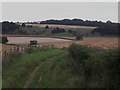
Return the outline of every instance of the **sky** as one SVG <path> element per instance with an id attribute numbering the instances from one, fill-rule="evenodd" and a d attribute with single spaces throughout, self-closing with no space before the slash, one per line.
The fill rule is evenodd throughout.
<path id="1" fill-rule="evenodd" d="M 86 20 L 108 21 L 109 20 L 113 22 L 117 22 L 118 20 L 118 3 L 116 2 L 2 2 L 2 21 L 20 21 L 39 21 L 51 19 L 72 19 L 76 18 Z"/>

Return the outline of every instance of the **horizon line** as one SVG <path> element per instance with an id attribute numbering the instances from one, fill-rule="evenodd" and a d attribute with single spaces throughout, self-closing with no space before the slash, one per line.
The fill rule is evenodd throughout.
<path id="1" fill-rule="evenodd" d="M 119 21 L 106 20 L 98 20 L 94 19 L 96 20 L 91 19 L 87 19 L 75 18 L 66 18 L 58 19 L 50 18 L 52 19 L 48 19 L 38 20 L 29 20 L 31 21 L 25 20 L 17 20 L 19 21 L 15 20 L 0 20 L 0 22 L 8 21 L 11 22 L 38 22 L 50 20 L 62 20 L 67 19 L 71 20 L 76 19 L 80 19 L 84 21 L 89 20 L 87 21 L 91 21 L 104 22 L 111 21 L 113 23 L 119 23 Z"/>

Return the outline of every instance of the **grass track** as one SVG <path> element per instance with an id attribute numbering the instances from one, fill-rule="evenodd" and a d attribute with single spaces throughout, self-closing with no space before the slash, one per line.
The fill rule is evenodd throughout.
<path id="1" fill-rule="evenodd" d="M 19 88 L 20 87 L 24 87 L 26 81 L 28 80 L 29 76 L 31 73 L 36 67 L 37 66 L 42 62 L 48 58 L 59 55 L 61 52 L 62 54 L 62 51 L 57 49 L 51 49 L 53 50 L 41 51 L 35 52 L 31 54 L 26 53 L 18 58 L 18 57 L 13 58 L 12 62 L 8 64 L 9 65 L 3 67 L 3 88 L 6 87 L 6 88 L 9 87 L 15 87 Z"/>

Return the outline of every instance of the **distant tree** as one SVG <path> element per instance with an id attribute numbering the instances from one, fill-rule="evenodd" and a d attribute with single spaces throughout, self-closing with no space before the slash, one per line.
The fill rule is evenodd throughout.
<path id="1" fill-rule="evenodd" d="M 22 27 L 26 27 L 25 23 L 22 23 Z"/>
<path id="2" fill-rule="evenodd" d="M 111 24 L 113 23 L 109 20 L 105 23 L 110 24 Z"/>
<path id="3" fill-rule="evenodd" d="M 3 34 L 11 32 L 13 32 L 18 29 L 19 29 L 19 25 L 16 25 L 18 24 L 11 22 L 6 21 L 2 22 L 2 32 Z"/>
<path id="4" fill-rule="evenodd" d="M 74 31 L 70 30 L 67 32 L 71 33 Z"/>
<path id="5" fill-rule="evenodd" d="M 44 24 L 53 24 L 68 25 L 72 25 L 87 26 L 93 26 L 97 27 L 94 31 L 94 32 L 106 34 L 104 35 L 120 35 L 119 31 L 118 30 L 118 23 L 114 23 L 110 21 L 105 22 L 99 21 L 93 21 L 87 20 L 85 21 L 81 19 L 71 19 L 73 20 L 69 19 L 64 19 L 62 20 L 50 20 L 42 21 L 39 23 Z"/>
<path id="6" fill-rule="evenodd" d="M 0 38 L 0 42 L 2 42 L 4 44 L 8 42 L 8 40 L 6 36 L 1 36 Z"/>
<path id="7" fill-rule="evenodd" d="M 75 40 L 83 40 L 83 35 L 79 33 L 75 32 L 73 32 L 74 37 L 75 35 Z"/>
<path id="8" fill-rule="evenodd" d="M 83 40 L 83 36 L 81 35 L 77 35 L 75 38 L 75 40 Z"/>
<path id="9" fill-rule="evenodd" d="M 50 32 L 54 34 L 55 33 L 64 33 L 65 31 L 66 30 L 58 27 L 56 28 Z"/>
<path id="10" fill-rule="evenodd" d="M 48 24 L 45 28 L 46 29 L 50 28 L 49 27 Z"/>

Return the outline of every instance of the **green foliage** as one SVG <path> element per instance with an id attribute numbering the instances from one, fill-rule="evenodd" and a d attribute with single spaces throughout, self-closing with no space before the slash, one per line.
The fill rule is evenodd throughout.
<path id="1" fill-rule="evenodd" d="M 13 60 L 8 64 L 4 66 L 3 64 L 3 71 L 2 73 L 3 75 L 2 80 L 3 78 L 2 86 L 3 84 L 3 88 L 16 88 L 14 87 L 19 88 L 24 87 L 25 83 L 29 77 L 29 76 L 34 69 L 45 60 L 48 58 L 59 55 L 61 52 L 62 54 L 61 50 L 55 49 L 50 49 L 52 50 L 43 51 L 45 50 L 41 51 L 37 51 L 29 54 L 30 53 L 25 53 L 22 55 L 21 56 L 12 58 Z"/>
<path id="2" fill-rule="evenodd" d="M 67 25 L 72 25 L 87 26 L 93 26 L 98 27 L 93 31 L 95 32 L 102 33 L 106 35 L 119 35 L 118 30 L 118 23 L 114 23 L 110 21 L 105 22 L 97 21 L 91 21 L 87 20 L 85 21 L 81 19 L 71 19 L 73 20 L 68 19 L 64 19 L 62 20 L 50 20 L 42 21 L 39 23 L 44 24 L 52 24 Z"/>
<path id="3" fill-rule="evenodd" d="M 62 50 L 58 49 L 44 49 L 34 50 L 34 47 L 29 51 L 17 57 L 13 57 L 12 59 L 13 59 L 9 64 L 5 66 L 3 64 L 3 87 L 24 87 L 26 81 L 30 78 L 31 78 L 31 80 L 28 85 L 28 88 L 120 88 L 120 59 L 119 55 L 120 51 L 116 50 L 118 49 L 112 50 L 92 49 L 91 49 L 87 47 L 74 44 L 72 44 L 68 50 L 66 49 Z"/>
<path id="4" fill-rule="evenodd" d="M 74 38 L 77 40 L 83 40 L 83 36 L 82 35 L 78 35 Z"/>
<path id="5" fill-rule="evenodd" d="M 16 25 L 18 24 L 11 22 L 6 21 L 2 22 L 2 31 L 3 35 L 5 33 L 6 34 L 7 32 L 7 34 L 11 32 L 13 33 L 15 30 L 19 29 L 19 25 Z"/>
<path id="6" fill-rule="evenodd" d="M 48 24 L 46 27 L 45 25 L 45 29 L 48 29 L 49 28 Z"/>
<path id="7" fill-rule="evenodd" d="M 4 44 L 8 42 L 8 40 L 6 36 L 1 36 L 0 39 L 0 43 L 3 43 Z"/>
<path id="8" fill-rule="evenodd" d="M 72 44 L 69 48 L 69 52 L 72 57 L 75 61 L 79 63 L 83 62 L 83 61 L 88 59 L 89 57 L 89 49 L 84 46 L 76 45 L 77 44 Z"/>
<path id="9" fill-rule="evenodd" d="M 26 27 L 25 23 L 22 23 L 22 27 Z"/>
<path id="10" fill-rule="evenodd" d="M 51 32 L 52 34 L 59 33 L 64 33 L 65 31 L 66 30 L 58 27 L 56 28 L 54 28 Z"/>
<path id="11" fill-rule="evenodd" d="M 83 36 L 80 31 L 79 33 L 75 31 L 71 33 L 75 36 L 75 40 L 83 40 Z"/>
<path id="12" fill-rule="evenodd" d="M 106 64 L 107 72 L 107 76 L 109 77 L 107 82 L 105 83 L 109 86 L 107 87 L 118 88 L 119 88 L 120 84 L 120 55 L 119 57 L 120 53 L 120 50 L 114 49 L 116 50 L 112 50 L 108 52 L 104 55 L 104 59 L 105 57 L 107 62 Z"/>
<path id="13" fill-rule="evenodd" d="M 74 69 L 78 71 L 77 72 L 81 75 L 80 78 L 82 75 L 84 79 L 85 77 L 85 87 L 105 87 L 110 88 L 108 87 L 113 88 L 119 88 L 120 82 L 120 57 L 119 55 L 120 51 L 116 49 L 110 50 L 101 50 L 93 49 L 89 49 L 86 47 L 73 44 L 73 45 L 70 46 L 69 50 L 69 54 L 72 56 L 73 60 L 76 64 L 74 67 L 78 67 Z M 84 62 L 84 63 L 81 62 L 85 61 Z"/>

